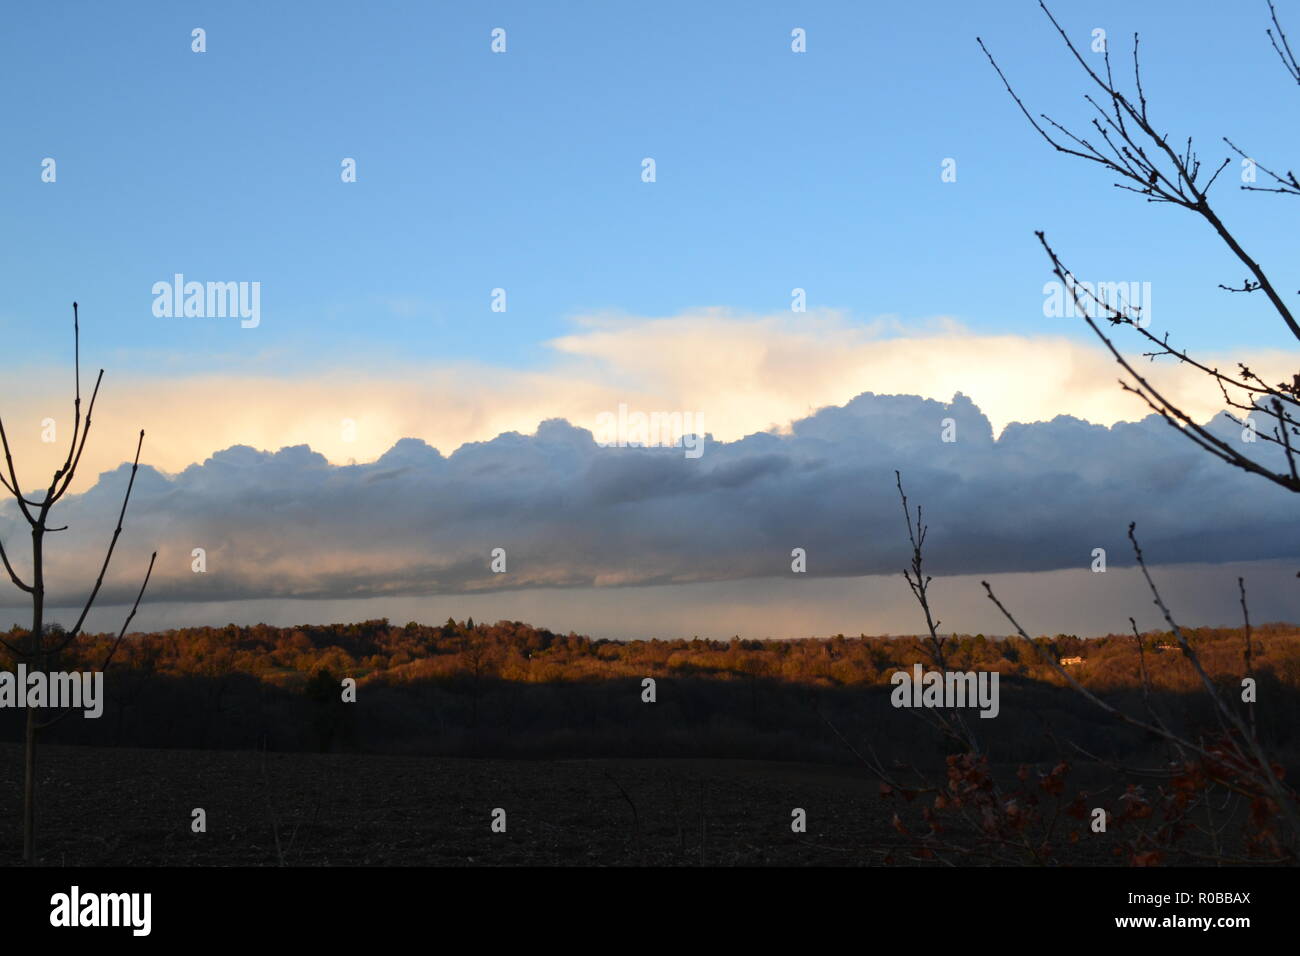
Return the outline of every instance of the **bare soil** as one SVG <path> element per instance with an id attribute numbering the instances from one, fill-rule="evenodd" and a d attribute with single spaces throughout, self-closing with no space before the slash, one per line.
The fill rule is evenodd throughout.
<path id="1" fill-rule="evenodd" d="M 872 865 L 901 840 L 891 823 L 896 804 L 881 797 L 876 781 L 859 768 L 761 761 L 672 759 L 516 760 L 49 746 L 40 750 L 38 862 L 55 866 L 214 866 L 247 865 L 335 866 L 686 865 Z M 20 859 L 21 747 L 14 743 L 0 744 L 0 864 L 15 865 Z M 807 812 L 807 833 L 791 832 L 794 808 Z M 490 825 L 496 807 L 506 811 L 506 833 L 494 833 Z M 191 832 L 194 808 L 206 810 L 206 833 Z M 1093 863 L 1114 862 L 1102 854 L 1091 854 Z"/>

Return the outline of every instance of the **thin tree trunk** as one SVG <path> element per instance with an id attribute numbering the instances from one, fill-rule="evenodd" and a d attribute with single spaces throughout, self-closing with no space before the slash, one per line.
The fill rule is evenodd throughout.
<path id="1" fill-rule="evenodd" d="M 37 731 L 37 721 L 35 709 L 27 708 L 24 754 L 24 804 L 23 827 L 23 861 L 29 864 L 34 862 L 35 818 L 36 735 Z"/>
<path id="2" fill-rule="evenodd" d="M 44 585 L 43 549 L 44 524 L 48 508 L 48 504 L 40 509 L 38 521 L 32 530 L 33 552 L 33 618 L 30 639 L 29 665 L 48 671 L 48 657 L 43 653 L 44 607 L 45 590 Z M 35 860 L 36 753 L 38 724 L 36 709 L 28 707 L 26 713 L 26 729 L 24 743 L 24 863 L 31 865 Z"/>

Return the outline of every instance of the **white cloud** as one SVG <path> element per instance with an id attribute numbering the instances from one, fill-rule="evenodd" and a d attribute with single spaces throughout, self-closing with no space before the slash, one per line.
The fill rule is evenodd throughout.
<path id="1" fill-rule="evenodd" d="M 530 433 L 545 419 L 557 417 L 594 430 L 598 416 L 624 403 L 648 411 L 698 411 L 716 438 L 729 441 L 772 427 L 780 429 L 824 406 L 840 404 L 865 391 L 946 400 L 959 391 L 972 397 L 999 433 L 1009 422 L 1049 420 L 1062 413 L 1100 424 L 1139 419 L 1147 410 L 1117 386 L 1118 368 L 1098 347 L 1057 336 L 980 335 L 942 319 L 917 330 L 882 321 L 863 325 L 831 312 L 754 317 L 708 310 L 664 318 L 585 318 L 572 334 L 553 341 L 549 360 L 533 371 L 464 363 L 419 367 L 401 363 L 332 368 L 307 376 L 217 374 L 128 381 L 108 370 L 81 474 L 88 479 L 128 458 L 140 427 L 148 432 L 142 460 L 171 473 L 235 443 L 268 449 L 306 443 L 335 463 L 372 461 L 401 438 L 416 436 L 445 451 L 509 431 Z M 41 421 L 52 416 L 65 436 L 72 423 L 67 370 L 20 372 L 6 382 L 3 411 L 24 480 L 46 482 L 64 453 L 64 445 L 40 442 Z M 1169 395 L 1201 421 L 1218 412 L 1222 398 L 1194 372 L 1160 362 L 1146 369 Z M 1270 381 L 1289 378 L 1296 363 L 1294 354 L 1261 352 L 1240 356 Z M 355 423 L 353 441 L 345 441 L 344 418 Z M 1220 365 L 1230 366 L 1233 356 L 1207 356 Z"/>

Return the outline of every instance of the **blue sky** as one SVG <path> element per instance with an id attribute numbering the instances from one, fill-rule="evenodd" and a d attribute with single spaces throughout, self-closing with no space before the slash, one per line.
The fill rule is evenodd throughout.
<path id="1" fill-rule="evenodd" d="M 282 370 L 364 363 L 372 373 L 390 361 L 477 360 L 526 369 L 546 360 L 548 343 L 582 314 L 672 315 L 706 305 L 759 314 L 788 310 L 791 288 L 806 287 L 810 306 L 845 310 L 856 321 L 894 314 L 905 324 L 950 314 L 977 332 L 1085 334 L 1078 322 L 1042 318 L 1042 284 L 1050 278 L 1032 230 L 1044 227 L 1080 277 L 1153 282 L 1153 320 L 1192 348 L 1287 345 L 1261 303 L 1215 290 L 1241 274 L 1199 220 L 1111 188 L 1105 172 L 1052 153 L 1017 113 L 974 41 L 981 34 L 1033 109 L 1082 123 L 1085 80 L 1033 2 L 988 3 L 605 3 L 133 4 L 130 13 L 94 2 L 27 6 L 0 36 L 5 149 L 0 152 L 0 258 L 6 288 L 0 326 L 21 362 L 62 362 L 65 342 L 47 338 L 75 296 L 84 304 L 84 343 L 115 370 L 138 375 L 267 367 Z M 1147 94 L 1165 129 L 1198 137 L 1209 163 L 1226 156 L 1221 134 L 1284 168 L 1299 144 L 1292 95 L 1265 36 L 1266 4 L 1061 2 L 1053 10 L 1081 44 L 1097 25 L 1107 29 L 1116 57 L 1142 32 Z M 154 318 L 150 287 L 178 271 L 192 279 L 261 281 L 263 321 L 256 331 L 232 321 Z M 1266 267 L 1295 261 L 1294 229 L 1278 198 L 1240 193 L 1229 169 L 1218 193 L 1225 215 Z M 357 158 L 358 183 L 340 183 L 341 158 Z M 491 28 L 508 30 L 508 53 L 489 52 Z M 489 311 L 491 288 L 507 288 L 509 312 Z M 1300 36 L 1300 5 L 1281 2 L 1280 13 Z M 790 52 L 791 28 L 807 29 L 808 53 Z M 208 52 L 190 52 L 190 29 L 206 28 Z M 640 160 L 655 157 L 659 181 L 640 182 Z M 40 161 L 57 159 L 58 183 L 41 183 Z M 939 181 L 943 158 L 957 159 L 958 182 Z"/>
<path id="2" fill-rule="evenodd" d="M 1238 353 L 1269 379 L 1294 372 L 1296 349 L 1262 299 L 1218 291 L 1244 274 L 1201 220 L 1115 189 L 1104 170 L 1054 153 L 1023 120 L 974 40 L 982 35 L 1031 108 L 1083 129 L 1088 82 L 1033 1 L 991 3 L 674 3 L 52 4 L 25 7 L 0 34 L 0 252 L 3 407 L 24 485 L 60 465 L 63 444 L 44 439 L 51 420 L 68 436 L 68 303 L 81 301 L 84 365 L 110 370 L 75 490 L 88 535 L 107 516 L 139 429 L 147 430 L 139 518 L 129 521 L 122 553 L 160 551 L 155 624 L 376 616 L 374 601 L 432 620 L 501 608 L 565 630 L 581 593 L 618 590 L 580 625 L 615 636 L 681 632 L 781 636 L 817 629 L 899 631 L 915 619 L 896 578 L 861 582 L 903 562 L 892 469 L 901 466 L 936 518 L 936 566 L 1019 578 L 1015 599 L 1039 602 L 1051 628 L 1114 629 L 1090 549 L 1116 546 L 1132 517 L 1151 525 L 1152 561 L 1203 561 L 1176 588 L 1202 622 L 1235 620 L 1234 580 L 1220 562 L 1256 562 L 1250 580 L 1291 580 L 1290 533 L 1260 497 L 1157 424 L 1110 426 L 1145 414 L 1116 386 L 1116 369 L 1078 319 L 1044 317 L 1044 284 L 1052 278 L 1033 231 L 1043 228 L 1082 281 L 1150 283 L 1152 330 L 1219 363 Z M 1133 30 L 1143 35 L 1145 90 L 1159 128 L 1196 138 L 1211 168 L 1228 154 L 1221 135 L 1282 170 L 1297 156 L 1294 89 L 1267 42 L 1268 4 L 1060 2 L 1052 8 L 1083 50 L 1102 27 L 1122 76 Z M 691 412 L 716 442 L 700 465 L 593 449 L 581 431 L 627 403 L 641 411 Z M 1236 164 L 1219 180 L 1217 210 L 1284 290 L 1296 290 L 1293 198 L 1242 193 Z M 261 324 L 245 330 L 237 319 L 155 317 L 153 285 L 179 273 L 194 282 L 260 282 Z M 811 578 L 837 574 L 811 602 L 780 590 L 783 617 L 754 609 L 755 582 L 784 571 L 793 546 L 809 547 Z M 1151 373 L 1188 412 L 1206 421 L 1222 407 L 1217 391 L 1176 368 Z M 497 545 L 512 553 L 512 577 L 483 591 L 483 561 Z M 989 628 L 987 601 L 969 588 L 951 613 Z M 86 560 L 69 534 L 57 559 L 71 582 Z M 1296 600 L 1274 588 L 1260 614 L 1295 618 Z M 383 519 L 359 532 L 356 479 Z M 1280 537 L 1233 538 L 1259 512 Z M 964 421 L 957 444 L 939 445 L 945 415 Z M 1283 0 L 1279 14 L 1300 38 L 1300 2 Z M 190 565 L 193 547 L 210 548 L 211 567 L 199 576 Z M 21 534 L 13 508 L 0 512 L 0 535 Z M 793 288 L 806 289 L 808 313 L 790 311 Z M 507 53 L 491 53 L 491 30 L 506 29 Z M 508 312 L 490 310 L 492 289 L 507 290 Z M 356 159 L 358 182 L 340 181 L 343 159 Z M 791 52 L 792 29 L 806 30 L 807 53 Z M 642 158 L 655 159 L 657 182 L 641 181 Z M 206 53 L 191 52 L 193 28 L 206 30 Z M 57 182 L 41 182 L 44 158 L 57 161 Z M 941 180 L 943 160 L 956 160 L 957 182 Z"/>

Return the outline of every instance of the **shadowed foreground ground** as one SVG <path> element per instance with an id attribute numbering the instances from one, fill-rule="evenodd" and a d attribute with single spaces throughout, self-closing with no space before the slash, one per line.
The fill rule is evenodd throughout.
<path id="1" fill-rule="evenodd" d="M 671 759 L 530 761 L 275 753 L 263 757 L 255 752 L 133 749 L 50 746 L 41 749 L 40 862 L 45 865 L 276 865 L 276 828 L 288 865 L 700 865 L 860 865 L 880 862 L 880 848 L 900 842 L 890 823 L 894 808 L 864 771 L 851 768 L 760 761 Z M 0 743 L 0 864 L 19 862 L 21 748 Z M 807 810 L 808 832 L 796 835 L 790 828 L 792 808 Z M 491 833 L 490 818 L 495 807 L 507 810 L 507 833 Z M 191 833 L 191 810 L 207 810 L 207 833 Z M 1100 852 L 1077 862 L 1113 863 Z"/>

